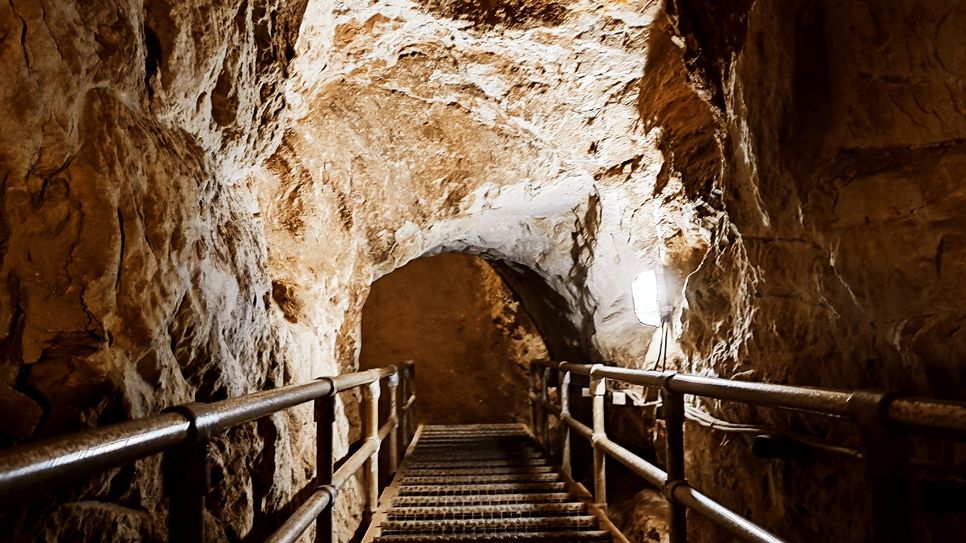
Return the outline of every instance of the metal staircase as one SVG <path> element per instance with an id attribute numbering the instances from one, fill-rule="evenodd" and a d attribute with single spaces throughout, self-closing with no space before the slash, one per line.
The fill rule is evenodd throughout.
<path id="1" fill-rule="evenodd" d="M 212 438 L 231 429 L 302 404 L 313 404 L 315 418 L 316 476 L 290 506 L 297 508 L 275 526 L 267 543 L 296 543 L 314 526 L 317 543 L 335 542 L 333 507 L 345 486 L 358 479 L 361 493 L 346 493 L 363 503 L 368 529 L 364 543 L 532 541 L 539 542 L 627 541 L 607 518 L 607 463 L 615 460 L 655 489 L 661 489 L 669 503 L 668 538 L 671 543 L 687 542 L 689 516 L 698 515 L 740 540 L 757 543 L 782 543 L 782 539 L 694 488 L 686 478 L 684 433 L 688 410 L 686 395 L 849 420 L 860 430 L 873 514 L 868 534 L 878 543 L 912 542 L 914 463 L 912 438 L 921 435 L 956 443 L 966 441 L 966 403 L 905 396 L 894 393 L 811 388 L 606 366 L 541 361 L 534 363 L 531 378 L 532 432 L 523 425 L 421 426 L 414 436 L 415 368 L 411 363 L 333 376 L 208 403 L 196 402 L 177 406 L 156 415 L 0 450 L 0 513 L 28 514 L 36 504 L 54 504 L 48 492 L 158 454 L 167 506 L 168 542 L 206 542 L 208 518 L 219 504 L 209 503 Z M 608 437 L 605 412 L 609 393 L 614 405 L 621 405 L 607 383 L 659 389 L 665 440 L 664 467 L 651 463 Z M 352 453 L 339 460 L 333 448 L 338 431 L 336 394 L 361 389 L 361 439 Z M 593 494 L 571 480 L 574 439 L 584 439 L 592 449 Z M 380 449 L 386 453 L 385 473 L 396 475 L 380 497 Z M 3 533 L 3 541 L 33 541 L 35 533 Z M 562 468 L 558 471 L 543 451 L 558 452 Z M 766 442 L 790 435 L 787 431 L 775 436 L 759 435 Z M 380 418 L 380 397 L 385 393 L 385 421 Z M 780 449 L 774 449 L 767 458 L 784 458 Z M 409 443 L 408 452 L 397 470 L 400 453 Z M 97 491 L 81 488 L 80 495 L 97 496 Z"/>
<path id="2" fill-rule="evenodd" d="M 556 470 L 522 424 L 494 425 L 422 426 L 416 435 L 403 464 L 391 485 L 386 489 L 365 541 L 379 543 L 408 543 L 454 541 L 490 542 L 509 541 L 547 542 L 612 542 L 610 522 L 585 501 L 589 496 Z"/>

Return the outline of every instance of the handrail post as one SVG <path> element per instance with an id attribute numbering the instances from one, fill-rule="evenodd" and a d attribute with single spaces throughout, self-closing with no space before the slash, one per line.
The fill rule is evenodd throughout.
<path id="1" fill-rule="evenodd" d="M 606 379 L 596 375 L 596 370 L 603 367 L 599 364 L 595 364 L 590 373 L 590 387 L 593 398 L 592 408 L 593 426 L 592 440 L 594 465 L 594 504 L 603 511 L 606 511 L 607 505 L 606 478 L 606 455 L 599 441 L 606 438 L 605 409 Z"/>
<path id="2" fill-rule="evenodd" d="M 549 411 L 545 407 L 549 400 L 548 394 L 550 383 L 551 370 L 548 366 L 542 369 L 541 392 L 540 396 L 542 401 L 541 410 L 543 414 L 542 419 L 542 424 L 541 429 L 543 444 L 546 449 L 550 450 L 552 445 L 549 437 L 550 415 Z"/>
<path id="3" fill-rule="evenodd" d="M 380 380 L 375 380 L 367 385 L 363 390 L 364 427 L 368 441 L 375 441 L 375 450 L 366 461 L 366 474 L 365 481 L 366 489 L 365 522 L 370 523 L 378 507 L 379 492 L 378 467 L 379 443 L 379 421 L 378 402 L 380 395 Z"/>
<path id="4" fill-rule="evenodd" d="M 403 365 L 399 373 L 399 386 L 397 394 L 404 400 L 400 404 L 399 410 L 400 419 L 399 423 L 400 431 L 400 439 L 401 449 L 405 450 L 408 445 L 409 437 L 408 429 L 409 425 L 409 411 L 413 406 L 407 407 L 411 394 L 409 381 L 411 368 L 407 365 Z"/>
<path id="5" fill-rule="evenodd" d="M 199 424 L 199 410 L 203 409 L 203 404 L 194 403 L 174 407 L 168 410 L 180 414 L 191 422 L 191 436 L 188 442 L 165 451 L 162 461 L 163 481 L 165 492 L 169 498 L 168 525 L 168 542 L 204 543 L 206 538 L 205 529 L 205 498 L 210 489 L 211 482 L 209 450 L 209 430 L 204 423 Z"/>
<path id="6" fill-rule="evenodd" d="M 570 392 L 572 376 L 570 372 L 565 370 L 560 370 L 559 385 L 561 412 L 561 421 L 560 426 L 563 433 L 562 437 L 561 460 L 561 469 L 568 477 L 572 477 L 571 452 L 571 429 L 569 425 L 564 422 L 565 417 L 570 415 Z"/>
<path id="7" fill-rule="evenodd" d="M 913 532 L 910 520 L 909 473 L 908 441 L 889 430 L 886 413 L 889 405 L 898 395 L 894 393 L 882 393 L 859 391 L 849 395 L 848 406 L 854 419 L 860 424 L 866 473 L 868 479 L 874 515 L 873 540 L 878 543 L 913 541 Z"/>
<path id="8" fill-rule="evenodd" d="M 316 485 L 320 487 L 331 485 L 333 476 L 333 446 L 336 396 L 333 385 L 333 393 L 329 396 L 314 400 L 314 416 L 316 424 Z M 333 539 L 333 516 L 334 504 L 330 503 L 316 519 L 316 543 L 331 543 Z"/>
<path id="9" fill-rule="evenodd" d="M 415 418 L 416 402 L 408 407 L 406 414 L 407 424 L 405 442 L 407 447 L 411 442 L 415 434 Z M 416 371 L 416 367 L 413 363 L 408 366 L 407 383 L 408 391 L 406 395 L 406 402 L 417 394 Z"/>
<path id="10" fill-rule="evenodd" d="M 398 429 L 401 419 L 399 409 L 398 394 L 398 390 L 400 382 L 400 374 L 398 368 L 396 372 L 387 378 L 387 384 L 389 395 L 389 409 L 390 417 L 394 418 L 396 422 L 392 426 L 388 438 L 389 442 L 388 461 L 388 468 L 390 479 L 396 472 L 398 467 L 399 441 L 399 434 Z"/>
<path id="11" fill-rule="evenodd" d="M 685 414 L 684 395 L 670 391 L 669 384 L 675 374 L 671 374 L 665 378 L 664 385 L 662 389 L 662 407 L 666 428 L 667 479 L 664 490 L 665 496 L 669 503 L 669 543 L 683 543 L 687 540 L 686 507 L 674 499 L 673 493 L 674 487 L 686 481 L 685 472 L 684 432 Z"/>
<path id="12" fill-rule="evenodd" d="M 539 440 L 540 436 L 539 429 L 539 413 L 536 399 L 539 395 L 537 375 L 537 365 L 535 362 L 531 362 L 530 369 L 530 385 L 529 389 L 531 427 L 534 437 Z"/>

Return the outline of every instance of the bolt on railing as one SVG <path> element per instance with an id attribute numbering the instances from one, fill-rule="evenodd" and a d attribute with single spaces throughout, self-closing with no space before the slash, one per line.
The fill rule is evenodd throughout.
<path id="1" fill-rule="evenodd" d="M 400 365 L 318 379 L 310 383 L 289 386 L 210 403 L 192 403 L 168 409 L 162 414 L 10 448 L 0 451 L 0 504 L 9 503 L 27 493 L 38 492 L 163 452 L 162 466 L 165 493 L 169 499 L 168 538 L 171 542 L 205 542 L 204 516 L 206 496 L 210 488 L 209 442 L 212 436 L 229 429 L 313 400 L 317 435 L 317 472 L 313 492 L 267 541 L 275 543 L 295 541 L 315 522 L 317 542 L 332 542 L 332 507 L 340 490 L 359 469 L 365 466 L 366 511 L 370 514 L 376 508 L 379 494 L 378 456 L 382 441 L 389 439 L 389 470 L 394 473 L 399 461 L 398 455 L 412 439 L 415 395 L 415 374 L 413 362 L 407 362 Z M 365 386 L 363 397 L 365 443 L 349 457 L 337 471 L 333 471 L 333 447 L 336 393 Z M 386 378 L 390 396 L 390 417 L 380 428 L 378 410 L 380 382 Z M 408 394 L 405 404 L 398 403 L 398 387 Z"/>
<path id="2" fill-rule="evenodd" d="M 534 436 L 550 449 L 548 416 L 553 415 L 561 422 L 562 442 L 561 468 L 569 475 L 571 471 L 571 431 L 590 441 L 593 448 L 594 504 L 603 511 L 606 507 L 606 457 L 610 456 L 662 491 L 670 505 L 669 534 L 671 543 L 684 543 L 687 538 L 687 510 L 694 511 L 742 540 L 758 543 L 781 543 L 781 539 L 696 490 L 686 481 L 684 435 L 685 413 L 685 394 L 851 419 L 861 425 L 868 476 L 872 489 L 875 518 L 874 537 L 877 542 L 903 542 L 911 539 L 905 478 L 909 462 L 902 433 L 926 433 L 957 440 L 966 440 L 966 404 L 920 398 L 899 397 L 893 393 L 835 390 L 737 381 L 726 379 L 606 366 L 538 361 L 531 368 L 531 418 Z M 609 439 L 605 427 L 605 400 L 607 379 L 659 389 L 661 395 L 666 432 L 666 472 Z M 592 428 L 573 418 L 570 390 L 573 374 L 588 376 L 592 405 Z M 557 369 L 560 404 L 555 405 L 549 401 L 550 369 Z"/>

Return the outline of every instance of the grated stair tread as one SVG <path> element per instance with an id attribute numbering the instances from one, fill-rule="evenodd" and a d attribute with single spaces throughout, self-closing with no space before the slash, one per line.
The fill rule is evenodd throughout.
<path id="1" fill-rule="evenodd" d="M 581 502 L 566 502 L 562 503 L 530 503 L 479 505 L 459 505 L 424 507 L 396 507 L 387 514 L 390 520 L 406 518 L 420 519 L 443 518 L 449 518 L 520 517 L 533 517 L 560 516 L 578 514 L 585 514 L 587 510 L 586 505 Z"/>
<path id="2" fill-rule="evenodd" d="M 528 541 L 533 542 L 611 542 L 612 538 L 584 503 L 578 499 L 521 425 L 476 425 L 472 426 L 424 426 L 393 482 L 394 492 L 376 526 L 374 542 L 383 543 Z"/>
<path id="3" fill-rule="evenodd" d="M 498 458 L 486 460 L 469 460 L 457 458 L 451 459 L 430 459 L 416 460 L 412 461 L 407 464 L 409 469 L 418 469 L 437 468 L 442 469 L 471 468 L 475 467 L 486 468 L 500 467 L 504 468 L 511 467 L 541 467 L 549 465 L 549 461 L 545 458 L 538 457 L 534 458 Z"/>
<path id="4" fill-rule="evenodd" d="M 403 478 L 403 484 L 400 489 L 400 495 L 434 495 L 497 494 L 536 492 L 559 492 L 567 490 L 565 482 L 510 483 L 496 484 L 463 484 L 455 485 L 439 484 L 417 485 L 406 485 Z"/>
<path id="5" fill-rule="evenodd" d="M 555 493 L 530 493 L 492 494 L 433 496 L 424 495 L 400 496 L 394 498 L 392 503 L 394 507 L 409 507 L 465 505 L 509 504 L 532 503 L 558 503 L 570 501 L 573 497 L 566 492 L 557 492 Z"/>
<path id="6" fill-rule="evenodd" d="M 597 519 L 591 515 L 577 515 L 558 517 L 531 517 L 448 519 L 415 520 L 411 519 L 395 520 L 387 520 L 381 524 L 382 534 L 405 533 L 437 533 L 442 534 L 483 532 L 487 533 L 500 532 L 518 532 L 593 529 L 597 528 Z"/>
<path id="7" fill-rule="evenodd" d="M 403 481 L 403 485 L 430 485 L 445 484 L 450 485 L 473 484 L 493 484 L 525 482 L 555 482 L 560 480 L 559 473 L 545 473 L 501 474 L 457 475 L 420 476 L 407 474 Z"/>
<path id="8" fill-rule="evenodd" d="M 378 543 L 421 543 L 460 542 L 497 543 L 507 541 L 518 541 L 539 543 L 611 542 L 611 536 L 609 532 L 601 530 L 589 530 L 576 532 L 559 531 L 555 532 L 528 532 L 484 534 L 397 534 L 378 537 L 374 541 Z"/>
<path id="9" fill-rule="evenodd" d="M 478 467 L 454 468 L 448 467 L 426 468 L 413 468 L 404 470 L 405 476 L 410 477 L 434 476 L 445 474 L 454 476 L 469 475 L 527 474 L 546 473 L 554 473 L 554 467 L 547 465 L 541 466 L 517 466 L 495 467 Z"/>

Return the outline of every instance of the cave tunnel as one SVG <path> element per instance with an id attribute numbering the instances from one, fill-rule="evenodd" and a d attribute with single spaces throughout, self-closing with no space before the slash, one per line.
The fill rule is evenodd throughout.
<path id="1" fill-rule="evenodd" d="M 389 361 L 418 360 L 418 406 L 416 423 L 436 425 L 467 425 L 509 423 L 530 424 L 529 375 L 534 360 L 578 360 L 584 358 L 576 330 L 563 315 L 566 309 L 560 297 L 538 274 L 519 264 L 463 253 L 447 253 L 417 258 L 381 277 L 372 284 L 362 314 L 360 370 L 384 367 Z M 614 503 L 611 513 L 620 524 L 639 524 L 634 530 L 657 530 L 640 519 L 666 516 L 666 505 L 649 493 L 640 493 L 642 483 L 634 473 L 616 464 L 606 476 Z M 575 441 L 570 459 L 573 478 L 586 486 L 593 487 L 592 448 Z M 608 427 L 618 434 L 635 434 L 643 411 L 630 407 L 610 413 Z M 589 418 L 591 410 L 590 398 L 574 397 L 570 409 L 577 416 Z M 635 452 L 653 460 L 656 451 L 639 439 Z M 575 384 L 586 388 L 587 380 L 575 375 Z M 388 406 L 383 400 L 381 410 L 388 416 Z M 641 324 L 642 334 L 650 329 Z"/>
<path id="2" fill-rule="evenodd" d="M 495 541 L 690 543 L 948 543 L 966 534 L 966 47 L 966 3 L 961 0 L 383 0 L 145 0 L 141 1 L 11 0 L 0 9 L 0 542 L 176 543 Z"/>
<path id="3" fill-rule="evenodd" d="M 531 361 L 549 357 L 543 338 L 519 300 L 489 263 L 481 257 L 462 254 L 443 254 L 414 260 L 382 277 L 373 283 L 362 313 L 360 369 L 381 367 L 392 361 L 419 360 L 419 401 L 418 421 L 429 424 L 464 424 L 526 422 L 529 417 L 528 383 Z"/>

